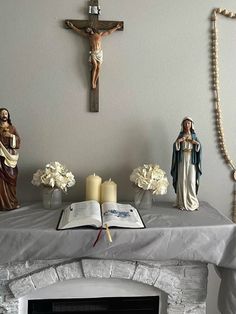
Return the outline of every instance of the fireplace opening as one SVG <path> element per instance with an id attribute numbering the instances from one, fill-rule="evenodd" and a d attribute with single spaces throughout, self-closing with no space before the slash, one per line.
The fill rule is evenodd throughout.
<path id="1" fill-rule="evenodd" d="M 93 298 L 89 298 L 57 299 L 43 299 L 28 300 L 28 314 L 85 314 L 90 313 L 103 314 L 107 313 L 118 314 L 120 313 L 125 314 L 159 314 L 159 296 L 146 296 L 144 297 L 115 297 Z"/>

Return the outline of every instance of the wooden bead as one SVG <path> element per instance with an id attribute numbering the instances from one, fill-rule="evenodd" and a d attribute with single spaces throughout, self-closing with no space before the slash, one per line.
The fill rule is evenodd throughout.
<path id="1" fill-rule="evenodd" d="M 216 85 L 217 85 L 216 79 L 213 79 L 212 82 L 213 86 Z"/>
<path id="2" fill-rule="evenodd" d="M 216 19 L 216 15 L 214 13 L 211 17 L 211 21 L 215 21 Z"/>

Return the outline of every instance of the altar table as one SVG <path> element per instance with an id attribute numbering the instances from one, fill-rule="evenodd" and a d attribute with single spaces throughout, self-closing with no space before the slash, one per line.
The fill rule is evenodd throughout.
<path id="1" fill-rule="evenodd" d="M 219 304 L 222 314 L 236 314 L 236 225 L 221 213 L 205 202 L 201 202 L 199 210 L 192 212 L 179 210 L 173 207 L 171 203 L 159 203 L 153 205 L 151 209 L 139 210 L 146 227 L 145 229 L 111 229 L 112 243 L 107 242 L 105 230 L 94 248 L 93 245 L 99 230 L 88 228 L 83 228 L 59 231 L 56 229 L 62 208 L 57 210 L 45 210 L 40 203 L 26 205 L 17 210 L 8 212 L 0 212 L 0 245 L 1 249 L 0 260 L 0 265 L 18 262 L 37 260 L 46 260 L 80 258 L 84 257 L 123 260 L 135 260 L 158 261 L 171 259 L 189 261 L 198 261 L 215 265 L 221 278 L 221 283 L 219 297 Z"/>

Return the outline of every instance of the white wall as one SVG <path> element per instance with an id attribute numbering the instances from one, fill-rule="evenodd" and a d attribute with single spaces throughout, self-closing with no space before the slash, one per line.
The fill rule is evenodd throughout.
<path id="1" fill-rule="evenodd" d="M 92 113 L 88 111 L 89 102 L 88 89 L 88 46 L 86 40 L 63 27 L 63 21 L 68 18 L 75 19 L 87 18 L 87 2 L 75 0 L 0 0 L 0 33 L 1 43 L 0 66 L 0 104 L 9 108 L 13 121 L 22 137 L 22 146 L 20 151 L 18 195 L 22 203 L 40 198 L 40 192 L 30 182 L 34 171 L 49 162 L 57 160 L 67 165 L 77 178 L 78 182 L 63 199 L 73 201 L 84 200 L 84 181 L 86 176 L 95 172 L 105 179 L 111 178 L 118 183 L 118 200 L 128 200 L 132 198 L 132 190 L 129 180 L 129 176 L 133 168 L 146 162 L 155 162 L 160 164 L 167 172 L 169 178 L 172 144 L 179 131 L 181 119 L 188 114 L 194 118 L 197 133 L 203 145 L 203 173 L 199 194 L 200 199 L 207 201 L 227 215 L 231 215 L 231 207 L 233 183 L 230 178 L 230 172 L 218 152 L 214 125 L 212 95 L 210 87 L 209 33 L 210 23 L 209 18 L 213 7 L 225 7 L 236 12 L 236 4 L 234 0 L 215 1 L 195 0 L 145 0 L 100 0 L 102 11 L 101 20 L 124 20 L 125 27 L 123 32 L 117 32 L 103 40 L 104 60 L 100 77 L 100 113 Z M 221 17 L 219 22 L 220 32 L 220 69 L 222 88 L 221 93 L 226 140 L 232 158 L 236 158 L 235 125 L 233 117 L 235 117 L 236 21 Z M 217 279 L 212 271 L 210 281 L 211 289 L 208 314 L 216 314 L 216 297 L 218 286 Z M 161 199 L 173 200 L 175 196 L 171 185 L 168 194 Z"/>

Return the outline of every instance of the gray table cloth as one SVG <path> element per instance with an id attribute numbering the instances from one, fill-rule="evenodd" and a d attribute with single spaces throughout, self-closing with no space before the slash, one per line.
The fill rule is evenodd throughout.
<path id="1" fill-rule="evenodd" d="M 181 211 L 173 207 L 171 203 L 160 203 L 147 210 L 139 210 L 146 227 L 145 229 L 111 229 L 112 243 L 107 242 L 105 230 L 94 248 L 93 244 L 98 234 L 98 229 L 83 228 L 60 231 L 56 230 L 61 210 L 44 210 L 40 203 L 27 205 L 17 210 L 8 212 L 0 212 L 0 245 L 1 249 L 0 264 L 20 262 L 28 260 L 46 260 L 80 258 L 87 257 L 126 260 L 164 260 L 177 259 L 187 261 L 198 261 L 215 265 L 221 278 L 221 284 L 219 296 L 219 308 L 223 314 L 236 314 L 236 225 L 225 216 L 205 202 L 201 202 L 199 210 L 194 212 L 186 211 Z"/>

